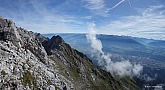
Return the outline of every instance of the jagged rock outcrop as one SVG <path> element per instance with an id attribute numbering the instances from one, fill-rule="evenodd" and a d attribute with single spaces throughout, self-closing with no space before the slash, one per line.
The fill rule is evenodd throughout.
<path id="1" fill-rule="evenodd" d="M 59 88 L 62 89 L 67 87 L 68 89 L 72 87 L 72 83 L 69 81 L 63 76 L 58 73 L 60 71 L 58 71 L 51 65 L 55 63 L 49 59 L 45 50 L 38 38 L 33 32 L 25 30 L 26 29 L 16 27 L 14 23 L 10 20 L 0 18 L 0 83 L 0 90 L 14 90 L 12 89 L 21 90 L 27 90 L 31 89 L 36 90 L 36 89 L 47 90 L 51 90 Z"/>
<path id="2" fill-rule="evenodd" d="M 58 36 L 53 36 L 50 40 L 46 39 L 48 40 L 43 41 L 43 47 L 44 45 L 46 52 L 47 50 L 48 55 L 51 55 L 54 50 L 55 49 L 59 49 L 57 50 L 63 49 L 59 46 L 63 44 L 61 43 L 65 43 L 63 39 L 61 38 L 63 37 L 61 37 L 57 35 Z"/>
<path id="3" fill-rule="evenodd" d="M 44 49 L 41 42 L 38 39 L 32 31 L 28 31 L 20 27 L 16 27 L 14 22 L 11 21 L 11 20 L 0 18 L 0 40 L 11 43 L 15 46 L 16 46 L 19 51 L 20 48 L 24 48 L 26 50 L 28 49 L 29 50 L 37 56 L 39 60 L 40 60 L 45 63 L 48 63 L 46 62 L 47 58 L 47 54 Z"/>
<path id="4" fill-rule="evenodd" d="M 0 20 L 0 83 L 0 90 L 127 90 L 128 88 L 132 90 L 136 90 L 139 88 L 135 84 L 135 82 L 128 77 L 121 79 L 113 76 L 109 73 L 92 64 L 91 60 L 82 53 L 72 48 L 59 36 L 54 36 L 50 39 L 46 38 L 39 34 L 28 31 L 22 28 L 16 27 L 16 25 L 10 20 L 5 19 L 1 17 Z"/>

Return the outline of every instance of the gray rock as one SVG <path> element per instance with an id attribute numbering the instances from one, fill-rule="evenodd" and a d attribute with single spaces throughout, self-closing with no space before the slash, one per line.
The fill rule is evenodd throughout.
<path id="1" fill-rule="evenodd" d="M 51 85 L 47 87 L 46 90 L 56 90 L 54 86 L 52 85 Z"/>

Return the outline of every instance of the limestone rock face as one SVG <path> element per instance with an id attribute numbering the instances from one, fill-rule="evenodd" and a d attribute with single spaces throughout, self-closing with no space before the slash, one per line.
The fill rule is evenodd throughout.
<path id="1" fill-rule="evenodd" d="M 29 50 L 37 56 L 39 60 L 40 60 L 44 63 L 47 63 L 47 54 L 44 49 L 41 42 L 38 39 L 32 31 L 28 31 L 20 27 L 19 28 L 15 26 L 15 23 L 10 20 L 5 19 L 1 18 L 0 19 L 0 40 L 8 42 L 11 42 L 14 46 L 18 48 L 18 49 L 23 48 L 26 50 Z"/>
<path id="2" fill-rule="evenodd" d="M 57 88 L 62 90 L 64 86 L 69 89 L 69 88 L 74 86 L 68 81 L 67 83 L 65 77 L 58 73 L 58 71 L 53 67 L 54 63 L 49 59 L 45 50 L 42 44 L 39 40 L 39 37 L 37 36 L 32 32 L 19 27 L 16 27 L 14 23 L 10 20 L 4 19 L 5 18 L 0 18 L 0 83 L 0 90 L 12 90 L 16 89 L 17 90 L 34 90 L 38 89 L 45 90 L 54 90 Z"/>
<path id="3" fill-rule="evenodd" d="M 66 43 L 60 36 L 54 36 L 50 39 L 45 37 L 38 33 L 33 33 L 32 31 L 28 31 L 20 27 L 16 27 L 15 23 L 10 20 L 0 17 L 0 83 L 0 90 L 128 90 L 128 88 L 131 90 L 136 90 L 139 88 L 135 84 L 130 78 L 118 79 L 113 76 L 109 73 L 92 64 L 91 60 L 82 53 L 70 47 L 70 45 Z"/>

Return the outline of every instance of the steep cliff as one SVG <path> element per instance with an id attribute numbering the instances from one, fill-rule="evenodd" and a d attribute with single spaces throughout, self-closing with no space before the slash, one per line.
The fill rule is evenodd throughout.
<path id="1" fill-rule="evenodd" d="M 0 90 L 38 90 L 87 90 L 125 90 L 129 89 L 134 90 L 138 90 L 138 87 L 135 85 L 136 83 L 128 77 L 120 78 L 115 77 L 117 76 L 112 76 L 111 73 L 107 72 L 92 64 L 91 60 L 86 56 L 82 53 L 70 47 L 70 45 L 66 43 L 60 36 L 54 36 L 50 39 L 42 36 L 42 35 L 31 32 L 33 31 L 28 31 L 22 28 L 16 26 L 11 20 L 5 19 L 1 17 L 0 20 L 0 83 Z"/>

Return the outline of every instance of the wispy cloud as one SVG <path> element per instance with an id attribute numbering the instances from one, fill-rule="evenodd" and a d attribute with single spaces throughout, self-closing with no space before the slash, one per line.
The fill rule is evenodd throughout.
<path id="1" fill-rule="evenodd" d="M 142 37 L 149 38 L 160 39 L 165 38 L 165 36 L 159 34 L 163 34 L 165 35 L 165 13 L 163 12 L 164 8 L 163 4 L 158 6 L 152 6 L 146 9 L 139 9 L 140 15 L 128 16 L 122 17 L 117 20 L 109 22 L 107 22 L 107 24 L 101 27 L 99 32 L 102 33 L 106 33 L 120 35 L 128 35 Z"/>
<path id="2" fill-rule="evenodd" d="M 11 0 L 2 0 L 0 4 L 0 14 L 5 17 L 13 20 L 15 21 L 17 26 L 20 26 L 32 31 L 36 32 L 45 33 L 73 32 L 77 33 L 84 32 L 82 33 L 87 32 L 86 22 L 91 21 L 91 20 L 96 21 L 97 27 L 101 30 L 98 30 L 99 33 L 123 35 L 139 36 L 140 37 L 154 38 L 158 39 L 163 38 L 165 39 L 165 24 L 164 26 L 165 20 L 165 9 L 164 5 L 162 5 L 152 6 L 146 9 L 147 6 L 137 9 L 140 13 L 134 12 L 134 8 L 138 8 L 135 5 L 135 1 L 132 1 L 132 6 L 134 6 L 133 8 L 125 7 L 127 8 L 122 9 L 116 9 L 122 4 L 127 3 L 129 3 L 124 5 L 129 5 L 131 6 L 130 0 L 119 0 L 112 3 L 111 1 L 101 0 L 15 0 L 15 2 L 11 2 Z M 124 10 L 128 10 L 126 9 L 128 8 L 130 9 L 130 16 L 124 16 L 126 11 L 121 11 Z M 141 3 L 144 1 L 140 1 Z M 115 16 L 115 18 L 111 17 Z"/>
<path id="3" fill-rule="evenodd" d="M 85 7 L 89 8 L 87 9 L 95 10 L 99 10 L 105 8 L 104 0 L 83 0 L 83 2 L 86 2 Z"/>
<path id="4" fill-rule="evenodd" d="M 93 18 L 92 16 L 86 16 L 81 18 L 85 19 L 89 19 L 89 20 Z"/>
<path id="5" fill-rule="evenodd" d="M 83 6 L 88 9 L 92 12 L 98 15 L 105 16 L 107 16 L 109 11 L 109 10 L 106 6 L 104 0 L 82 0 Z"/>
<path id="6" fill-rule="evenodd" d="M 118 2 L 113 6 L 111 8 L 107 6 L 106 5 L 104 0 L 81 0 L 83 4 L 84 7 L 88 9 L 93 13 L 97 15 L 104 16 L 105 17 L 109 16 L 109 12 L 117 7 L 125 1 L 126 0 L 122 0 Z M 131 7 L 130 1 L 128 0 L 128 1 Z"/>
<path id="7" fill-rule="evenodd" d="M 60 10 L 59 11 L 60 5 L 58 5 L 55 7 L 49 8 L 48 9 L 48 5 L 52 3 L 52 1 L 42 0 L 42 2 L 41 2 L 38 0 L 32 0 L 26 1 L 18 0 L 18 2 L 16 3 L 11 3 L 8 1 L 6 1 L 8 6 L 10 6 L 10 8 L 0 6 L 0 14 L 1 12 L 3 16 L 7 18 L 10 18 L 16 22 L 17 26 L 20 26 L 25 28 L 29 30 L 31 30 L 35 32 L 45 33 L 49 33 L 70 32 L 83 32 L 84 29 L 82 27 L 84 22 L 78 19 L 78 17 L 76 16 L 65 14 L 64 15 L 62 10 Z M 10 10 L 13 8 L 17 8 L 19 9 Z M 63 4 L 66 4 L 66 2 L 63 2 Z M 56 10 L 56 8 L 57 6 L 58 10 Z M 60 7 L 63 8 L 65 7 Z"/>

